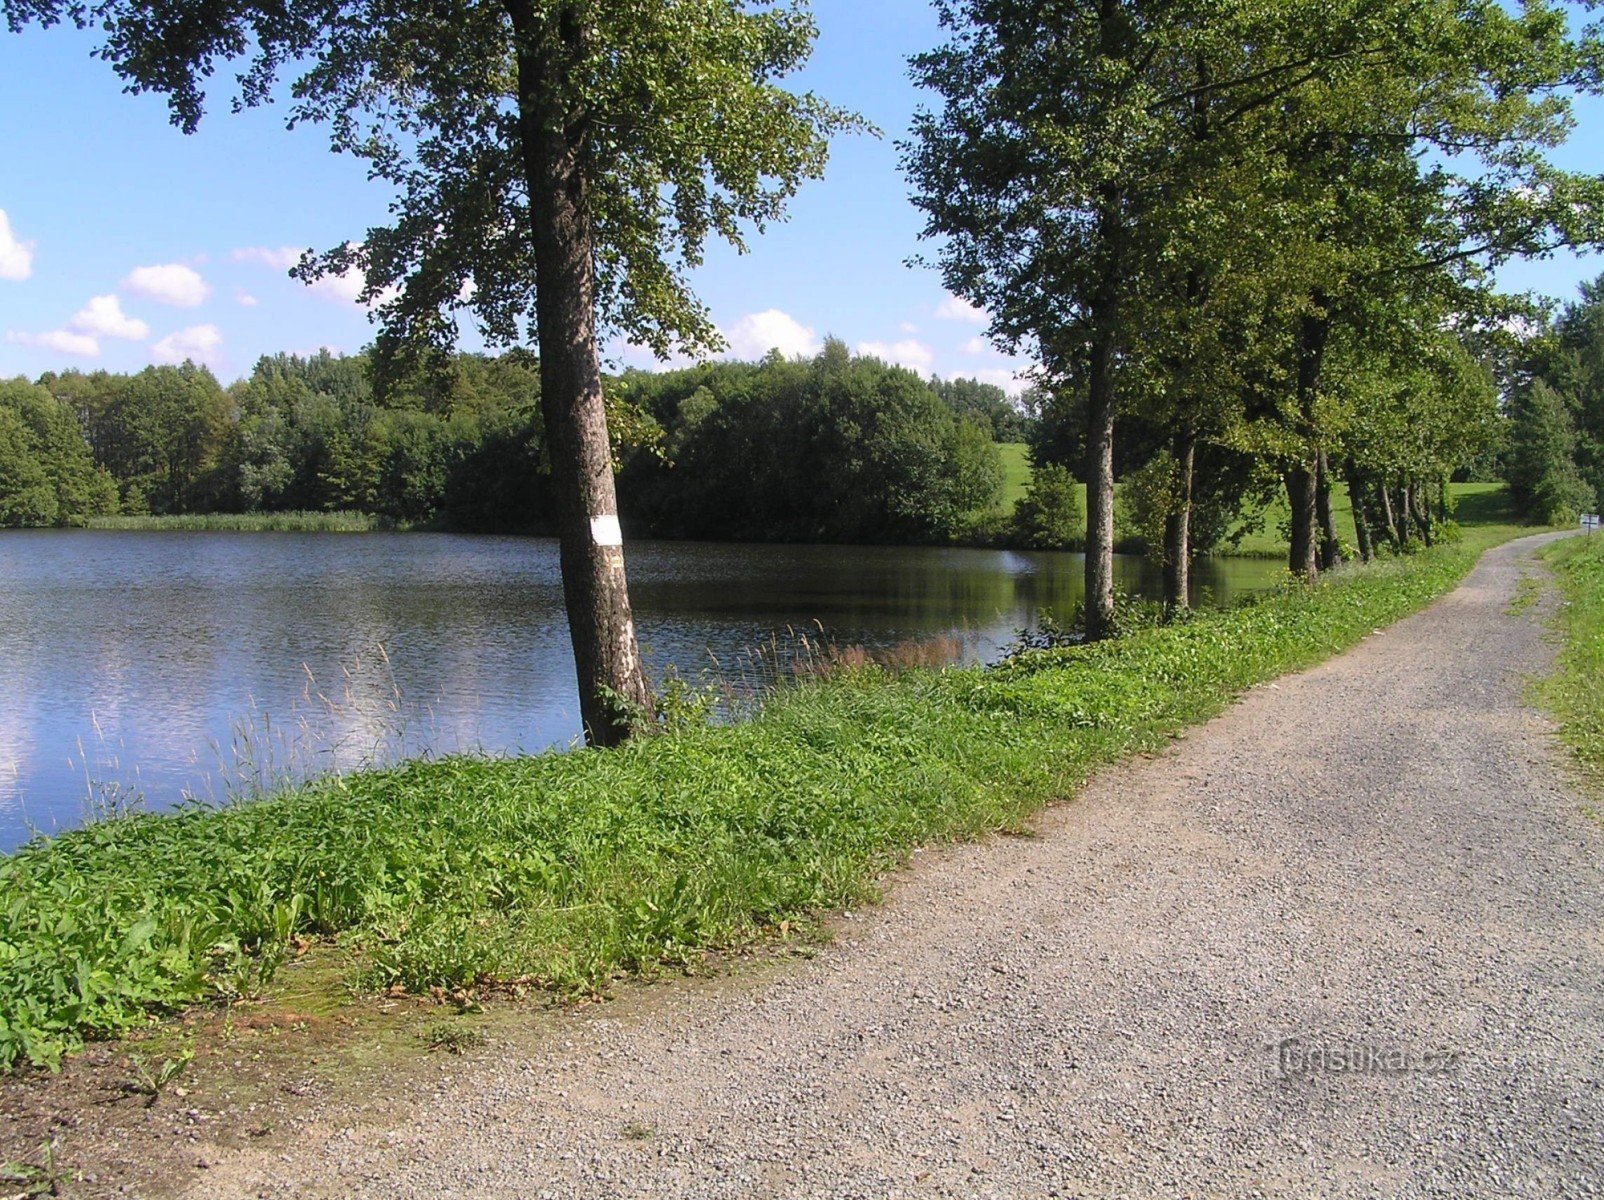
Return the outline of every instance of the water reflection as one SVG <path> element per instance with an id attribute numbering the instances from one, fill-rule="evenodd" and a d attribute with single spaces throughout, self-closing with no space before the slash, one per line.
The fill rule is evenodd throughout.
<path id="1" fill-rule="evenodd" d="M 268 775 L 296 754 L 317 766 L 344 765 L 403 752 L 529 751 L 567 743 L 580 732 L 554 542 L 441 535 L 148 534 L 39 531 L 0 536 L 0 850 L 16 845 L 31 827 L 53 830 L 82 820 L 87 776 L 140 787 L 153 805 L 171 804 L 185 792 L 219 796 L 251 772 Z M 1043 607 L 1067 616 L 1081 596 L 1079 555 L 972 550 L 635 543 L 631 547 L 631 583 L 643 651 L 655 674 L 671 664 L 689 679 L 793 628 L 882 651 L 908 639 L 952 633 L 970 658 L 989 658 Z M 1201 566 L 1194 585 L 1222 601 L 1275 579 L 1276 564 L 1230 560 Z M 1147 563 L 1120 560 L 1120 586 L 1153 595 L 1159 582 Z"/>

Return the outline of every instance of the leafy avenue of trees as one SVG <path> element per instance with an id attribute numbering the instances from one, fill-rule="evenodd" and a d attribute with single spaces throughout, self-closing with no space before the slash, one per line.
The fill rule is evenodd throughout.
<path id="1" fill-rule="evenodd" d="M 989 312 L 995 340 L 1026 349 L 1042 364 L 1048 417 L 1060 424 L 1088 483 L 1087 636 L 1099 637 L 1112 623 L 1113 496 L 1122 421 L 1141 428 L 1149 508 L 1159 520 L 1171 603 L 1184 605 L 1194 512 L 1220 494 L 1274 479 L 1288 498 L 1291 570 L 1309 578 L 1341 557 L 1328 497 L 1339 478 L 1352 490 L 1362 553 L 1411 522 L 1431 536 L 1433 495 L 1452 468 L 1478 454 L 1494 419 L 1492 384 L 1461 343 L 1502 316 L 1488 273 L 1507 258 L 1601 240 L 1604 180 L 1557 171 L 1545 154 L 1568 133 L 1570 96 L 1598 92 L 1601 56 L 1595 35 L 1571 36 L 1566 6 L 1534 0 L 1513 13 L 1495 0 L 1095 0 L 1055 5 L 1026 0 L 936 0 L 948 43 L 914 60 L 914 75 L 940 102 L 916 118 L 904 161 L 948 287 Z"/>

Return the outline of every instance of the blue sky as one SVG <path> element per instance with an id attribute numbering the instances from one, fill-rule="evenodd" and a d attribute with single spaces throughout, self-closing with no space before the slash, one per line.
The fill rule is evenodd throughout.
<path id="1" fill-rule="evenodd" d="M 126 96 L 110 67 L 89 57 L 94 41 L 71 30 L 33 30 L 0 38 L 0 378 L 68 367 L 132 370 L 160 361 L 205 360 L 226 382 L 248 372 L 258 355 L 279 351 L 359 350 L 373 330 L 345 287 L 310 289 L 285 277 L 286 252 L 357 239 L 384 216 L 385 193 L 366 180 L 359 161 L 330 154 L 318 129 L 283 130 L 281 109 L 232 115 L 219 100 L 193 137 L 171 128 L 161 98 Z M 895 148 L 920 97 L 907 80 L 906 57 L 938 41 L 936 21 L 926 0 L 814 0 L 820 35 L 812 63 L 796 82 L 863 114 L 886 132 L 883 139 L 856 137 L 837 142 L 825 181 L 804 187 L 785 224 L 774 227 L 743 256 L 715 247 L 696 277 L 697 288 L 737 353 L 753 358 L 773 344 L 790 354 L 808 352 L 828 334 L 926 373 L 975 376 L 1005 384 L 1019 365 L 986 346 L 977 314 L 947 296 L 933 270 L 904 265 L 919 249 L 920 216 L 908 203 Z M 1599 260 L 1563 256 L 1506 270 L 1504 285 L 1569 298 L 1578 282 L 1600 273 Z M 1591 102 L 1560 162 L 1574 169 L 1604 171 L 1604 106 Z M 623 359 L 645 365 L 647 357 L 626 352 Z"/>

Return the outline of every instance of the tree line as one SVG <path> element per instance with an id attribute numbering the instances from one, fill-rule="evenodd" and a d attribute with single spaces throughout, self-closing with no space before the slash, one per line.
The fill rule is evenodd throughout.
<path id="1" fill-rule="evenodd" d="M 1604 494 L 1604 275 L 1581 287 L 1579 298 L 1566 305 L 1556 316 L 1544 320 L 1522 344 L 1508 371 L 1509 431 L 1504 457 L 1505 477 L 1517 502 L 1530 517 L 1545 523 L 1570 523 L 1582 512 L 1596 512 Z"/>
<path id="2" fill-rule="evenodd" d="M 184 514 L 222 512 L 360 511 L 403 523 L 472 531 L 551 532 L 555 522 L 549 445 L 541 412 L 539 363 L 517 351 L 497 356 L 456 354 L 437 367 L 381 389 L 369 357 L 272 355 L 261 359 L 248 377 L 225 389 L 204 366 L 152 367 L 133 375 L 70 371 L 0 384 L 0 525 L 72 525 L 101 514 Z M 631 371 L 608 378 L 605 390 L 624 524 L 634 536 L 719 539 L 935 543 L 971 540 L 997 507 L 1002 477 L 995 437 L 1027 435 L 1030 423 L 998 387 L 972 380 L 936 381 L 851 351 L 833 339 L 812 359 L 717 362 L 665 374 Z"/>
<path id="3" fill-rule="evenodd" d="M 1244 492 L 1280 490 L 1289 511 L 1289 568 L 1309 580 L 1345 555 L 1331 516 L 1333 488 L 1349 490 L 1361 556 L 1415 534 L 1430 541 L 1448 475 L 1482 456 L 1497 427 L 1497 343 L 1531 304 L 1495 293 L 1491 274 L 1502 262 L 1604 237 L 1604 179 L 1557 169 L 1548 154 L 1569 132 L 1571 98 L 1601 90 L 1597 33 L 1572 33 L 1567 5 L 1536 1 L 1512 10 L 1493 0 L 1122 0 L 1045 6 L 1028 0 L 937 0 L 947 43 L 913 60 L 914 78 L 935 97 L 903 144 L 904 165 L 948 288 L 990 313 L 993 340 L 1030 353 L 1042 366 L 1046 408 L 1040 453 L 1078 465 L 1088 484 L 1087 631 L 1095 639 L 1111 629 L 1115 475 L 1140 480 L 1149 521 L 1162 548 L 1169 605 L 1185 607 L 1191 553 Z"/>

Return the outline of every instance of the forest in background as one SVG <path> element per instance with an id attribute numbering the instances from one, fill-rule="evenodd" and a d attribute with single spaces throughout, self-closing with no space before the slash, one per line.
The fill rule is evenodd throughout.
<path id="1" fill-rule="evenodd" d="M 516 350 L 495 357 L 462 353 L 379 391 L 367 356 L 262 357 L 248 377 L 225 388 L 201 365 L 154 366 L 133 375 L 71 371 L 0 383 L 0 526 L 81 525 L 97 516 L 356 511 L 402 525 L 500 532 L 548 533 L 553 515 L 546 441 L 539 405 L 539 364 L 532 355 Z M 831 341 L 811 360 L 712 363 L 665 374 L 631 371 L 609 378 L 606 400 L 626 526 L 633 535 L 726 539 L 932 543 L 963 540 L 998 509 L 1004 473 L 997 441 L 1024 441 L 1029 423 L 1000 388 L 972 380 L 930 381 Z"/>
<path id="2" fill-rule="evenodd" d="M 0 527 L 72 526 L 110 515 L 365 513 L 387 524 L 478 532 L 548 533 L 553 515 L 536 358 L 525 351 L 495 356 L 461 353 L 380 391 L 367 354 L 262 357 L 248 377 L 226 387 L 201 365 L 153 366 L 133 375 L 74 370 L 0 382 Z M 623 519 L 631 536 L 717 540 L 995 545 L 1076 549 L 1085 538 L 1084 488 L 1067 466 L 1084 458 L 1084 410 L 1030 389 L 1017 403 L 995 386 L 970 379 L 938 380 L 861 355 L 833 339 L 812 359 L 710 362 L 672 372 L 627 371 L 609 378 L 607 401 Z M 1604 496 L 1604 280 L 1603 275 L 1551 316 L 1535 318 L 1523 337 L 1473 346 L 1447 339 L 1441 357 L 1400 374 L 1391 384 L 1412 410 L 1388 437 L 1408 433 L 1439 479 L 1506 480 L 1520 513 L 1538 523 L 1568 523 Z M 1200 446 L 1192 553 L 1226 552 L 1267 522 L 1284 521 L 1274 465 L 1250 446 Z M 1119 528 L 1126 547 L 1160 544 L 1172 464 L 1162 428 L 1134 409 L 1119 418 Z M 1029 446 L 1029 484 L 1019 502 L 1004 497 L 1004 446 Z M 1376 389 L 1380 381 L 1355 372 L 1347 386 Z"/>

